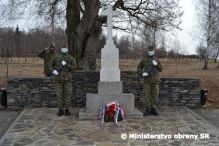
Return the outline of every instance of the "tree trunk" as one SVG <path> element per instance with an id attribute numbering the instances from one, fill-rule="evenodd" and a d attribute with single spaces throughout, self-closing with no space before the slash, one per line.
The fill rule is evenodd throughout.
<path id="1" fill-rule="evenodd" d="M 156 33 L 157 29 L 156 31 L 156 26 L 154 27 L 153 38 L 153 44 L 156 48 Z"/>
<path id="2" fill-rule="evenodd" d="M 207 36 L 207 49 L 205 58 L 204 65 L 203 69 L 206 70 L 208 69 L 208 65 L 209 53 L 210 41 L 210 37 L 211 23 L 211 11 L 212 5 L 211 4 L 211 0 L 208 0 L 208 21 Z"/>
<path id="3" fill-rule="evenodd" d="M 99 42 L 99 38 L 102 32 L 102 25 L 99 21 L 95 21 L 97 22 L 95 23 L 93 28 L 92 28 L 91 32 L 87 41 L 85 52 L 85 55 L 83 59 L 83 70 L 96 70 L 96 60 L 97 50 Z"/>
<path id="4" fill-rule="evenodd" d="M 217 63 L 217 59 L 219 55 L 219 47 L 216 55 L 216 56 L 214 60 L 214 63 Z"/>
<path id="5" fill-rule="evenodd" d="M 76 58 L 77 64 L 78 69 L 83 69 L 85 66 L 85 69 L 94 69 L 94 66 L 91 64 L 96 64 L 96 62 L 94 58 L 96 57 L 96 51 L 92 52 L 93 45 L 89 45 L 89 44 L 96 43 L 95 41 L 98 36 L 99 39 L 98 33 L 96 37 L 95 35 L 96 31 L 95 33 L 92 29 L 95 29 L 92 27 L 95 27 L 98 14 L 100 6 L 100 4 L 99 0 L 90 0 L 85 2 L 85 10 L 81 19 L 80 18 L 80 0 L 76 0 L 76 2 L 71 0 L 68 0 L 67 13 L 67 24 L 68 44 L 70 49 L 70 53 Z M 86 63 L 86 65 L 83 64 Z"/>
<path id="6" fill-rule="evenodd" d="M 76 29 L 80 22 L 80 0 L 76 0 L 72 1 L 73 0 L 67 0 L 67 8 L 66 13 L 67 27 L 66 31 L 68 40 L 68 43 L 69 53 L 75 57 L 77 62 L 78 62 L 77 57 L 77 52 L 78 51 L 74 50 L 74 45 L 73 45 L 75 41 Z"/>
<path id="7" fill-rule="evenodd" d="M 208 57 L 206 57 L 204 62 L 204 66 L 203 69 L 206 70 L 208 69 Z"/>
<path id="8" fill-rule="evenodd" d="M 52 11 L 51 20 L 51 38 L 52 42 L 51 40 L 53 46 L 55 46 L 55 31 L 54 33 L 55 29 L 55 11 L 56 13 L 55 7 L 56 7 L 55 5 Z M 37 44 L 38 44 L 38 43 L 37 42 Z"/>

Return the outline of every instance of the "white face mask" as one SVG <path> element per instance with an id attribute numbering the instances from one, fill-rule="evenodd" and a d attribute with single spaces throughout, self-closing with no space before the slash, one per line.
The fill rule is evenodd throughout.
<path id="1" fill-rule="evenodd" d="M 148 51 L 148 55 L 150 56 L 154 56 L 155 52 L 156 51 Z"/>
<path id="2" fill-rule="evenodd" d="M 63 53 L 67 53 L 68 51 L 68 49 L 66 48 L 61 48 L 61 52 Z"/>

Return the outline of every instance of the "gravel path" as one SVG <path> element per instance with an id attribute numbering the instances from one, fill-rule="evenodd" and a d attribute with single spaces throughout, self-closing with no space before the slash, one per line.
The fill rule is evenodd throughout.
<path id="1" fill-rule="evenodd" d="M 104 146 L 109 146 L 113 145 L 120 146 L 143 146 L 141 145 L 155 146 L 159 145 L 166 146 L 219 146 L 219 131 L 217 127 L 212 125 L 206 120 L 191 110 L 185 107 L 161 107 L 159 110 L 161 116 L 150 116 L 139 120 L 133 119 L 127 120 L 120 122 L 120 127 L 116 127 L 113 123 L 104 123 L 101 127 L 97 121 L 82 121 L 77 118 L 78 109 L 71 109 L 73 115 L 69 117 L 57 117 L 56 115 L 57 109 L 36 108 L 30 109 L 26 109 L 22 112 L 14 123 L 0 141 L 0 146 L 22 146 L 26 145 L 31 146 L 70 146 L 81 145 Z M 206 133 L 205 138 L 200 135 L 202 133 Z M 164 137 L 169 135 L 168 139 Z"/>

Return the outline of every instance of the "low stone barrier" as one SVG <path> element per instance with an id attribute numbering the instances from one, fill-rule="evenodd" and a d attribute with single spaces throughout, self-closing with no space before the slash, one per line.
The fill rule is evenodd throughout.
<path id="1" fill-rule="evenodd" d="M 33 78 L 27 77 L 29 78 L 10 78 L 7 83 L 8 99 L 8 104 L 9 108 L 36 107 L 56 107 L 57 103 L 56 98 L 56 94 L 54 86 L 54 82 L 52 78 L 48 78 L 32 77 Z M 182 106 L 186 106 L 194 108 L 196 107 L 200 107 L 200 80 L 197 78 L 161 78 L 160 87 L 160 94 L 158 99 L 161 105 Z M 72 94 L 72 105 L 81 107 L 85 106 L 86 98 L 86 93 L 97 93 L 97 89 L 99 78 L 99 71 L 77 71 L 73 73 L 73 77 L 72 81 L 73 85 Z M 135 95 L 135 99 L 140 102 L 144 102 L 143 80 L 138 77 L 136 71 L 121 71 L 121 79 L 123 82 L 123 93 L 131 93 Z"/>

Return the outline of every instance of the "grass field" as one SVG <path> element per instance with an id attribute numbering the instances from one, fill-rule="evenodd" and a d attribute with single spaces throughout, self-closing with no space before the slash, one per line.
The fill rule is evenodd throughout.
<path id="1" fill-rule="evenodd" d="M 214 106 L 214 105 L 218 106 L 219 104 L 219 69 L 215 67 L 218 65 L 217 64 L 212 62 L 209 63 L 209 70 L 202 70 L 203 64 L 204 63 L 197 60 L 181 60 L 178 62 L 177 69 L 177 73 L 176 70 L 176 61 L 172 59 L 164 59 L 166 60 L 161 59 L 161 61 L 164 67 L 164 71 L 161 74 L 162 77 L 197 77 L 201 79 L 201 87 L 209 90 L 208 101 L 208 106 Z M 43 61 L 39 59 L 34 58 L 36 59 L 29 58 L 25 64 L 25 62 L 24 58 L 19 60 L 15 58 L 10 62 L 9 60 L 8 72 L 8 76 L 11 77 L 40 77 L 44 76 L 43 73 Z M 120 69 L 123 70 L 136 70 L 137 65 L 139 61 L 140 60 L 120 60 Z M 6 82 L 7 66 L 5 66 L 4 60 L 0 59 L 0 87 L 5 86 L 6 86 Z M 100 63 L 98 61 L 98 68 L 99 70 L 99 65 Z"/>

